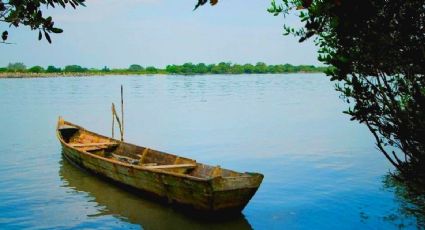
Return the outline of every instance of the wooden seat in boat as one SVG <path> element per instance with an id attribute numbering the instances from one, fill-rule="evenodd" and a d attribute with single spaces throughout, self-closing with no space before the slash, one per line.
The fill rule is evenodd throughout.
<path id="1" fill-rule="evenodd" d="M 187 169 L 195 168 L 196 166 L 196 164 L 172 164 L 170 165 L 158 165 L 148 166 L 144 166 L 145 168 L 154 169 L 168 169 L 185 168 L 189 168 Z"/>
<path id="2" fill-rule="evenodd" d="M 84 151 L 90 152 L 91 151 L 96 151 L 106 149 L 117 146 L 118 145 L 117 143 L 109 142 L 99 142 L 97 143 L 72 143 L 68 144 L 71 145 L 73 147 L 78 148 Z"/>
<path id="3" fill-rule="evenodd" d="M 94 142 L 96 143 L 70 143 L 69 145 L 73 147 L 83 147 L 100 146 L 114 146 L 118 145 L 118 143 L 108 142 L 96 142 L 98 143 Z"/>

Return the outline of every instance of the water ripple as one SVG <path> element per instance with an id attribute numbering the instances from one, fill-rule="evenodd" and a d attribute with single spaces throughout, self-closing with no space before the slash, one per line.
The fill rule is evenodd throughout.
<path id="1" fill-rule="evenodd" d="M 340 112 L 347 107 L 339 98 L 328 78 L 320 74 L 291 74 L 287 75 L 189 76 L 142 76 L 87 78 L 0 79 L 0 158 L 0 229 L 21 228 L 45 229 L 68 228 L 104 228 L 189 229 L 372 229 L 416 228 L 416 216 L 404 214 L 394 191 L 382 189 L 382 176 L 391 168 L 374 147 L 373 138 L 363 126 L 352 122 Z M 241 171 L 258 171 L 265 174 L 264 182 L 255 196 L 243 212 L 243 216 L 227 222 L 207 222 L 189 217 L 170 208 L 145 199 L 107 183 L 70 165 L 62 159 L 60 147 L 55 136 L 56 119 L 60 115 L 99 133 L 110 135 L 110 107 L 112 102 L 119 104 L 119 88 L 122 83 L 125 89 L 126 125 L 126 141 L 193 158 L 199 161 Z"/>

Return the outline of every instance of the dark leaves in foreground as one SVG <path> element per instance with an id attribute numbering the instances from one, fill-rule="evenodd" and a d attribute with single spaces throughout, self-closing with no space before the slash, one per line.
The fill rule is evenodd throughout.
<path id="1" fill-rule="evenodd" d="M 43 37 L 43 33 L 47 41 L 50 43 L 52 42 L 50 34 L 53 33 L 62 33 L 63 30 L 54 26 L 54 22 L 51 16 L 43 16 L 43 12 L 46 8 L 51 7 L 55 8 L 57 5 L 65 9 L 67 5 L 75 8 L 78 6 L 85 6 L 84 4 L 85 0 L 30 0 L 8 1 L 0 0 L 0 23 L 4 23 L 9 25 L 9 27 L 15 27 L 24 26 L 29 28 L 32 30 L 38 30 L 38 38 L 40 41 Z M 3 44 L 7 40 L 8 36 L 7 30 L 2 35 Z"/>
<path id="2" fill-rule="evenodd" d="M 5 41 L 7 40 L 8 36 L 8 31 L 4 31 L 2 34 L 2 40 Z"/>
<path id="3" fill-rule="evenodd" d="M 316 36 L 315 42 L 319 49 L 319 60 L 330 67 L 327 72 L 332 81 L 337 81 L 336 88 L 341 94 L 343 99 L 349 101 L 349 108 L 345 113 L 355 120 L 367 126 L 375 139 L 378 148 L 386 158 L 400 172 L 399 176 L 405 179 L 418 181 L 425 187 L 425 48 L 425 36 L 424 32 L 425 18 L 424 0 L 398 1 L 366 0 L 327 0 L 323 1 L 291 0 L 281 0 L 279 5 L 273 0 L 269 12 L 275 15 L 283 14 L 288 15 L 295 9 L 304 26 L 297 28 L 284 25 L 285 35 L 292 34 L 302 42 L 311 37 Z"/>
<path id="4" fill-rule="evenodd" d="M 198 0 L 198 2 L 195 6 L 194 10 L 195 10 L 200 6 L 205 5 L 208 1 L 209 0 Z M 209 1 L 211 5 L 213 6 L 217 4 L 218 2 L 218 0 L 211 0 Z"/>
<path id="5" fill-rule="evenodd" d="M 51 43 L 52 42 L 50 36 L 47 32 L 44 32 L 45 37 L 48 42 Z"/>

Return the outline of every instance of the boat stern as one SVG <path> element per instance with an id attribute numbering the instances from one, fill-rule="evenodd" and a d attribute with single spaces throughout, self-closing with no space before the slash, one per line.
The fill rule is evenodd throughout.
<path id="1" fill-rule="evenodd" d="M 235 177 L 217 177 L 212 179 L 212 186 L 213 194 L 211 208 L 214 212 L 238 212 L 242 211 L 251 199 L 255 194 L 259 187 L 264 177 L 262 174 L 256 173 L 245 173 L 241 176 Z"/>

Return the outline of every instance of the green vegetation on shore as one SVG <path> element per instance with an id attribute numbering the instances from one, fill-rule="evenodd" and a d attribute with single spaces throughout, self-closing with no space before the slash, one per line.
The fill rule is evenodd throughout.
<path id="1" fill-rule="evenodd" d="M 182 65 L 168 65 L 163 69 L 150 66 L 144 67 L 137 64 L 131 64 L 128 68 L 118 69 L 111 69 L 106 66 L 101 69 L 87 68 L 77 65 L 68 65 L 62 68 L 53 66 L 49 66 L 45 68 L 41 66 L 35 66 L 28 68 L 22 63 L 11 63 L 6 67 L 0 68 L 0 76 L 7 77 L 30 76 L 34 77 L 41 76 L 68 75 L 122 75 L 135 74 L 139 75 L 146 74 L 169 74 L 188 75 L 211 74 L 245 74 L 288 73 L 311 72 L 324 72 L 327 67 L 316 67 L 312 65 L 301 65 L 295 66 L 290 64 L 276 65 L 270 65 L 260 62 L 254 65 L 250 64 L 246 64 L 242 65 L 222 62 L 218 64 L 208 64 L 200 63 L 198 64 L 186 63 Z"/>

